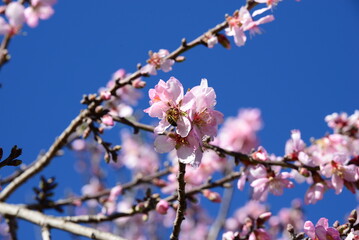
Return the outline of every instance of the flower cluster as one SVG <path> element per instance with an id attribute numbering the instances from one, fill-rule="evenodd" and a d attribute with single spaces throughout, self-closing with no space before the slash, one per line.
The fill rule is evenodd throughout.
<path id="1" fill-rule="evenodd" d="M 44 20 L 50 18 L 54 13 L 53 6 L 56 2 L 56 0 L 30 0 L 30 5 L 25 8 L 20 2 L 12 2 L 5 6 L 1 6 L 0 11 L 4 11 L 8 21 L 8 23 L 4 18 L 0 17 L 0 35 L 9 34 L 13 35 L 19 32 L 21 28 L 24 23 L 31 27 L 35 27 L 38 25 L 39 19 Z"/>
<path id="2" fill-rule="evenodd" d="M 216 103 L 216 95 L 213 88 L 209 87 L 206 79 L 202 79 L 201 84 L 184 93 L 182 84 L 176 78 L 172 77 L 166 82 L 161 79 L 154 89 L 149 89 L 150 107 L 144 110 L 147 113 L 152 117 L 156 117 L 162 120 L 155 129 L 155 133 L 160 135 L 155 139 L 155 148 L 157 152 L 162 153 L 169 152 L 175 148 L 178 159 L 183 163 L 195 166 L 199 166 L 203 155 L 202 144 L 202 140 L 207 137 L 212 138 L 216 135 L 218 126 L 223 120 L 223 116 L 219 111 L 213 110 Z M 176 129 L 173 131 L 165 132 L 171 127 Z"/>

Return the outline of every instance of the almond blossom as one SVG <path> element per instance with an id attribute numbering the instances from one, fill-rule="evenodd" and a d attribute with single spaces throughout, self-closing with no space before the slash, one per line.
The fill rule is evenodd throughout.
<path id="1" fill-rule="evenodd" d="M 53 7 L 52 7 L 56 2 L 56 0 L 31 0 L 31 6 L 27 7 L 24 12 L 27 24 L 31 27 L 36 27 L 38 24 L 39 19 L 45 20 L 51 17 L 54 13 Z"/>
<path id="2" fill-rule="evenodd" d="M 156 117 L 161 119 L 160 123 L 155 129 L 155 133 L 159 134 L 164 132 L 171 125 L 176 127 L 176 132 L 182 137 L 186 137 L 191 129 L 191 123 L 187 111 L 193 106 L 194 102 L 194 97 L 192 93 L 187 93 L 184 97 L 184 92 L 182 84 L 175 78 L 171 77 L 166 83 L 161 79 L 154 89 L 149 90 L 150 103 L 150 107 L 143 111 L 147 113 L 152 117 Z"/>
<path id="3" fill-rule="evenodd" d="M 4 35 L 5 34 L 10 34 L 12 35 L 18 33 L 22 26 L 25 20 L 24 12 L 25 8 L 24 7 L 21 3 L 17 2 L 12 2 L 7 5 L 5 12 L 5 14 L 9 22 L 8 24 L 1 16 L 0 19 L 0 34 Z"/>
<path id="4" fill-rule="evenodd" d="M 149 54 L 151 59 L 147 60 L 148 64 L 141 68 L 141 73 L 144 74 L 156 75 L 157 74 L 157 70 L 160 69 L 165 72 L 168 72 L 172 70 L 172 65 L 173 65 L 175 61 L 171 59 L 167 59 L 165 58 L 169 55 L 169 51 L 165 49 L 160 49 L 159 52 L 154 52 L 156 53 L 150 52 Z"/>
<path id="5" fill-rule="evenodd" d="M 311 221 L 306 221 L 304 225 L 304 230 L 307 235 L 312 239 L 321 240 L 329 240 L 327 239 L 336 240 L 341 240 L 340 235 L 340 233 L 335 228 L 329 227 L 328 220 L 329 219 L 324 218 L 320 218 L 315 226 L 314 225 Z"/>

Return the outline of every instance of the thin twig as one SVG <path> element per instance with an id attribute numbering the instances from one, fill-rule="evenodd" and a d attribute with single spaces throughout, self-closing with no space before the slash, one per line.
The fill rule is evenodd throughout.
<path id="1" fill-rule="evenodd" d="M 170 173 L 172 168 L 168 167 L 165 169 L 157 172 L 151 175 L 147 176 L 138 176 L 133 180 L 130 182 L 124 184 L 120 184 L 122 188 L 122 192 L 129 190 L 135 187 L 137 187 L 141 184 L 149 183 L 153 183 L 155 180 L 160 178 Z M 75 205 L 76 202 L 82 202 L 94 199 L 98 199 L 102 197 L 104 197 L 110 194 L 111 190 L 112 189 L 107 189 L 92 195 L 86 195 L 79 197 L 74 197 L 63 199 L 61 199 L 53 203 L 52 205 L 48 206 L 48 208 L 59 207 L 67 205 Z M 45 207 L 38 204 L 31 204 L 26 206 L 29 209 L 33 209 L 35 210 L 42 209 Z"/>
<path id="2" fill-rule="evenodd" d="M 186 198 L 185 185 L 186 183 L 184 179 L 186 171 L 186 164 L 182 163 L 178 161 L 179 166 L 178 177 L 177 175 L 178 187 L 178 200 L 179 204 L 177 209 L 176 216 L 172 233 L 170 237 L 171 240 L 178 240 L 179 238 L 180 230 L 182 221 L 185 219 L 185 213 L 187 206 L 186 202 Z"/>
<path id="3" fill-rule="evenodd" d="M 101 231 L 70 222 L 67 222 L 60 218 L 54 217 L 35 211 L 27 209 L 22 206 L 4 203 L 0 201 L 0 214 L 14 217 L 22 219 L 40 226 L 44 226 L 45 225 L 49 227 L 59 229 L 71 233 L 78 235 L 87 237 L 91 239 L 104 240 L 126 240 L 123 238 L 110 233 Z"/>
<path id="4" fill-rule="evenodd" d="M 155 206 L 148 206 L 147 208 L 143 209 L 136 210 L 135 206 L 133 206 L 132 209 L 127 212 L 114 213 L 110 215 L 90 215 L 70 216 L 62 217 L 62 219 L 76 223 L 96 223 L 108 221 L 111 221 L 118 218 L 132 216 L 138 214 L 145 214 L 155 209 Z M 201 192 L 206 189 L 209 189 L 217 187 L 222 186 L 227 183 L 239 178 L 242 173 L 240 172 L 232 172 L 232 173 L 218 180 L 213 182 L 209 182 L 197 187 L 190 190 L 185 193 L 185 197 L 187 198 Z M 178 199 L 178 194 L 176 193 L 163 199 L 168 202 L 172 202 Z"/>

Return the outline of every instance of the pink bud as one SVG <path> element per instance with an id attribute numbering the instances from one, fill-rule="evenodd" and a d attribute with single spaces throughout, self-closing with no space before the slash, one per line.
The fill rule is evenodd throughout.
<path id="1" fill-rule="evenodd" d="M 111 96 L 111 93 L 107 90 L 103 91 L 101 91 L 100 95 L 102 100 L 110 100 Z"/>
<path id="2" fill-rule="evenodd" d="M 221 197 L 217 192 L 213 192 L 207 189 L 205 190 L 203 190 L 203 195 L 208 199 L 213 202 L 217 202 L 217 203 L 221 202 Z"/>
<path id="3" fill-rule="evenodd" d="M 114 122 L 112 117 L 110 115 L 106 115 L 102 117 L 101 120 L 104 125 L 109 126 L 114 126 Z"/>
<path id="4" fill-rule="evenodd" d="M 145 82 L 140 79 L 136 79 L 132 82 L 132 86 L 135 88 L 140 89 L 145 87 L 146 86 L 146 82 Z"/>
<path id="5" fill-rule="evenodd" d="M 167 214 L 168 208 L 169 208 L 169 204 L 168 202 L 164 200 L 160 200 L 157 204 L 156 207 L 156 211 L 161 214 L 163 215 Z"/>

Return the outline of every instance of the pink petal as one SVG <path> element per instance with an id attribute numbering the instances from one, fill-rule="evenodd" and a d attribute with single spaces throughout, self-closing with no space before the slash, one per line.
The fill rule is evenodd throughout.
<path id="1" fill-rule="evenodd" d="M 176 143 L 173 139 L 167 136 L 161 135 L 156 137 L 154 144 L 156 152 L 160 153 L 164 153 L 172 151 L 175 147 Z"/>

